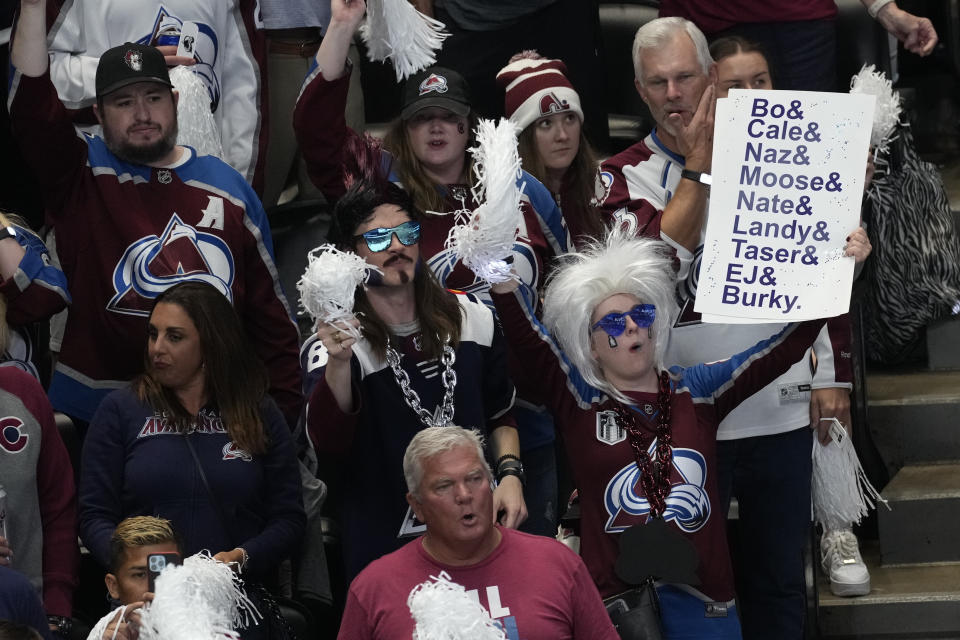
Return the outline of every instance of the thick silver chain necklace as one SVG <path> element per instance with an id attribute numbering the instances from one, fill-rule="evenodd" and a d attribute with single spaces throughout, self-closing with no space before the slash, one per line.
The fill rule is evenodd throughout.
<path id="1" fill-rule="evenodd" d="M 421 422 L 428 427 L 439 426 L 449 426 L 452 422 L 454 414 L 454 394 L 457 378 L 453 366 L 455 359 L 455 350 L 449 345 L 449 337 L 444 344 L 440 361 L 444 368 L 441 374 L 441 378 L 445 393 L 442 401 L 436 408 L 432 414 L 423 408 L 418 393 L 411 387 L 409 375 L 400 365 L 401 356 L 391 345 L 386 346 L 386 360 L 403 395 L 406 403 L 418 416 Z"/>

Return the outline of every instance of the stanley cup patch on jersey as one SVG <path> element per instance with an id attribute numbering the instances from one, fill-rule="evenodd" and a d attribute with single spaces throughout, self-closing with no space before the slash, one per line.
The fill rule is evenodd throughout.
<path id="1" fill-rule="evenodd" d="M 106 306 L 110 311 L 131 315 L 149 316 L 155 298 L 168 288 L 182 281 L 200 281 L 211 285 L 232 301 L 232 287 L 235 276 L 235 260 L 227 244 L 218 236 L 203 232 L 183 222 L 177 214 L 173 214 L 161 236 L 152 235 L 141 238 L 127 248 L 114 270 L 113 285 L 116 293 Z"/>
<path id="2" fill-rule="evenodd" d="M 610 410 L 596 412 L 596 436 L 599 441 L 609 445 L 615 445 L 625 440 L 626 436 L 626 430 L 617 423 L 615 411 Z"/>

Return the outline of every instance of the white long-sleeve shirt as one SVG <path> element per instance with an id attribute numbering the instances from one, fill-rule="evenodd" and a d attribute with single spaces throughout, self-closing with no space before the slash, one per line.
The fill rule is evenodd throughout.
<path id="1" fill-rule="evenodd" d="M 109 48 L 128 42 L 152 45 L 157 30 L 167 25 L 181 27 L 184 21 L 196 21 L 200 28 L 195 55 L 198 63 L 190 68 L 202 79 L 210 94 L 214 117 L 220 131 L 225 160 L 251 183 L 256 169 L 261 124 L 260 95 L 261 77 L 237 0 L 73 0 L 65 3 L 48 37 L 51 76 L 60 98 L 68 108 L 77 109 L 89 106 L 95 102 L 95 77 L 100 55 Z"/>

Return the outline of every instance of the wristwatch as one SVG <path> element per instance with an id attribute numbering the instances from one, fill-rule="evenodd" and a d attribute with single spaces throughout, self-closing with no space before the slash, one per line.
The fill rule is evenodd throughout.
<path id="1" fill-rule="evenodd" d="M 0 228 L 0 240 L 4 239 L 9 238 L 16 240 L 18 236 L 16 229 L 13 225 L 8 225 L 8 226 Z"/>
<path id="2" fill-rule="evenodd" d="M 686 169 L 683 169 L 681 173 L 681 177 L 709 186 L 712 186 L 712 176 L 709 174 Z"/>

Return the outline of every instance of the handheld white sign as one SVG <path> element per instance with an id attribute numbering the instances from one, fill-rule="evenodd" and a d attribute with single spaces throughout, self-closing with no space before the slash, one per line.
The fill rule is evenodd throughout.
<path id="1" fill-rule="evenodd" d="M 854 259 L 842 256 L 847 235 L 858 225 L 875 99 L 871 95 L 786 91 L 731 90 L 728 98 L 718 100 L 716 109 L 710 205 L 695 307 L 705 322 L 737 323 L 782 322 L 834 316 L 848 311 Z"/>

